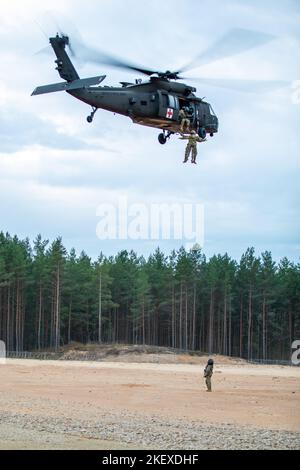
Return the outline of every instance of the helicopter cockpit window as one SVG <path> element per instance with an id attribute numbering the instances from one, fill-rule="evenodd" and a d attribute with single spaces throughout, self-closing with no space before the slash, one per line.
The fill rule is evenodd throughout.
<path id="1" fill-rule="evenodd" d="M 211 115 L 216 116 L 216 115 L 211 105 L 209 105 L 210 113 Z"/>
<path id="2" fill-rule="evenodd" d="M 169 107 L 172 108 L 176 109 L 176 100 L 174 96 L 173 95 L 169 95 Z"/>

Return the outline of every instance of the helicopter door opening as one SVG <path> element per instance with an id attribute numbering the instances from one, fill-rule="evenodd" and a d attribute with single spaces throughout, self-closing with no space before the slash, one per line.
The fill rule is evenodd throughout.
<path id="1" fill-rule="evenodd" d="M 179 98 L 179 106 L 180 110 L 184 108 L 187 112 L 188 117 L 192 125 L 194 125 L 198 119 L 199 118 L 198 113 L 197 106 L 196 108 L 195 103 L 189 101 L 181 98 Z"/>
<path id="2" fill-rule="evenodd" d="M 188 102 L 186 100 L 179 98 L 179 105 L 180 109 L 184 108 L 184 107 L 188 106 Z"/>

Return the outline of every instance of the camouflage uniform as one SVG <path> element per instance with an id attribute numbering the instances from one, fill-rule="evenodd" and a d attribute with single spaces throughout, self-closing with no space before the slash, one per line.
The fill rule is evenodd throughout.
<path id="1" fill-rule="evenodd" d="M 213 372 L 213 363 L 208 363 L 211 361 L 209 361 L 204 370 L 204 376 L 207 388 L 207 391 L 210 392 L 212 391 L 211 386 L 211 379 Z"/>
<path id="2" fill-rule="evenodd" d="M 188 161 L 190 154 L 191 152 L 192 154 L 192 163 L 196 163 L 196 158 L 198 153 L 197 150 L 197 144 L 198 142 L 202 142 L 206 139 L 201 139 L 198 134 L 197 135 L 195 131 L 191 131 L 193 132 L 188 136 L 182 136 L 181 139 L 189 140 L 188 141 L 187 147 L 186 145 L 184 164 Z"/>
<path id="3" fill-rule="evenodd" d="M 184 127 L 186 126 L 187 131 L 189 132 L 190 126 L 190 121 L 187 116 L 187 111 L 186 113 L 185 109 L 181 109 L 179 112 L 179 117 L 181 124 L 180 131 L 183 132 L 184 132 Z"/>

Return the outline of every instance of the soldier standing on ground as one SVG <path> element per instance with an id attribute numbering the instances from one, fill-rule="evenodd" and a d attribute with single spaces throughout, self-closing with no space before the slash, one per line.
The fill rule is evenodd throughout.
<path id="1" fill-rule="evenodd" d="M 213 369 L 214 363 L 213 359 L 209 359 L 206 366 L 204 370 L 204 376 L 206 383 L 208 393 L 212 391 L 211 386 L 211 378 L 213 373 Z"/>
<path id="2" fill-rule="evenodd" d="M 183 162 L 184 164 L 188 161 L 190 154 L 191 152 L 192 154 L 192 158 L 191 163 L 197 164 L 196 163 L 196 158 L 198 153 L 197 150 L 197 143 L 205 141 L 207 139 L 202 139 L 196 132 L 195 130 L 192 130 L 190 135 L 182 135 L 181 139 L 184 140 L 188 140 L 188 143 L 186 147 L 185 154 L 185 158 Z"/>

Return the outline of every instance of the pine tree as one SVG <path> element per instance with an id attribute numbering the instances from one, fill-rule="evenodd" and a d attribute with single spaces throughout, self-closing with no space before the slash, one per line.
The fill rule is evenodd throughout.
<path id="1" fill-rule="evenodd" d="M 256 297 L 258 279 L 258 275 L 260 267 L 260 259 L 255 257 L 255 250 L 252 246 L 242 255 L 240 263 L 240 269 L 245 276 L 245 278 L 247 289 L 248 315 L 247 324 L 248 322 L 247 343 L 247 357 L 249 361 L 253 356 L 253 335 L 254 315 L 253 317 L 254 309 L 254 304 Z"/>
<path id="2" fill-rule="evenodd" d="M 266 360 L 268 356 L 268 352 L 267 348 L 268 342 L 268 316 L 273 315 L 273 304 L 275 303 L 277 291 L 276 272 L 276 264 L 273 260 L 270 252 L 267 251 L 261 254 L 261 262 L 259 274 L 259 285 L 261 290 L 262 302 L 262 354 L 259 355 L 263 358 L 262 359 Z"/>
<path id="3" fill-rule="evenodd" d="M 111 268 L 111 263 L 101 254 L 94 266 L 95 272 L 95 280 L 94 284 L 96 285 L 95 291 L 98 292 L 98 302 L 97 306 L 98 320 L 97 318 L 98 326 L 98 332 L 97 339 L 100 345 L 103 341 L 103 320 L 106 322 L 107 340 L 116 341 L 117 335 L 117 327 L 118 329 L 116 311 L 118 307 L 118 304 L 112 301 L 112 294 L 111 287 L 113 279 L 110 274 Z"/>
<path id="4" fill-rule="evenodd" d="M 47 262 L 46 249 L 49 242 L 48 240 L 42 240 L 42 236 L 39 234 L 33 243 L 34 248 L 33 249 L 34 257 L 33 255 L 32 269 L 34 284 L 36 295 L 36 335 L 37 347 L 39 351 L 43 345 L 45 347 L 45 336 L 42 337 L 43 326 L 45 311 L 45 295 L 47 280 L 49 276 L 49 267 Z"/>
<path id="5" fill-rule="evenodd" d="M 62 240 L 59 236 L 52 244 L 48 252 L 49 259 L 51 270 L 52 280 L 51 309 L 50 341 L 50 346 L 55 348 L 56 351 L 60 345 L 61 309 L 61 297 L 63 273 L 65 261 L 66 254 L 66 250 L 62 244 Z"/>

